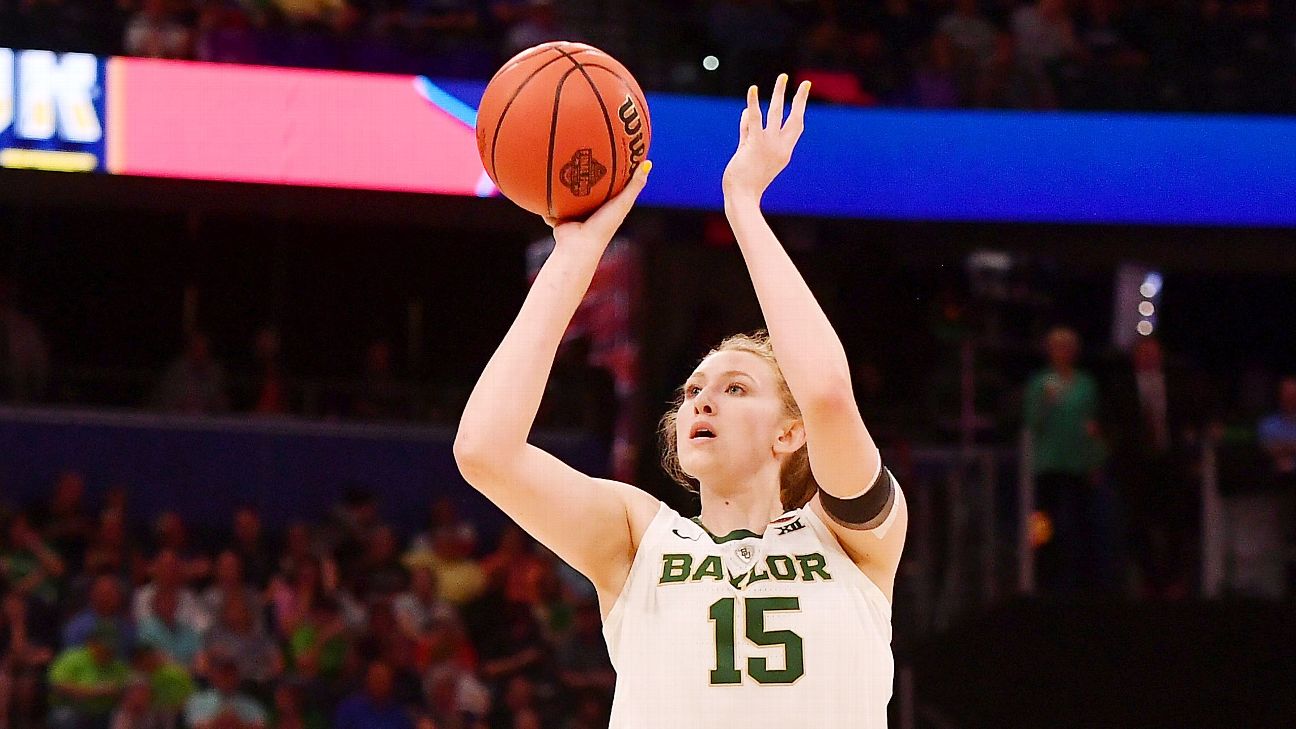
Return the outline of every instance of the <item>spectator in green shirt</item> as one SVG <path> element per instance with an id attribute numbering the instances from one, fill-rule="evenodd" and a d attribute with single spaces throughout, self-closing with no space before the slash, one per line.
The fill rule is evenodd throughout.
<path id="1" fill-rule="evenodd" d="M 347 628 L 337 601 L 326 596 L 314 605 L 308 618 L 292 632 L 288 642 L 291 661 L 295 673 L 303 678 L 331 683 L 341 678 L 349 648 Z"/>
<path id="2" fill-rule="evenodd" d="M 22 512 L 10 515 L 0 513 L 0 577 L 7 581 L 11 589 L 21 595 L 30 596 L 41 608 L 52 609 L 59 600 L 60 580 L 65 571 L 64 561 L 46 544 Z"/>
<path id="3" fill-rule="evenodd" d="M 138 677 L 146 682 L 150 689 L 150 700 L 152 709 L 169 719 L 178 717 L 189 697 L 195 692 L 196 688 L 189 671 L 185 667 L 170 659 L 162 649 L 151 644 L 145 643 L 136 648 L 132 655 L 132 668 Z"/>
<path id="4" fill-rule="evenodd" d="M 304 715 L 307 726 L 313 729 L 326 729 L 337 701 L 347 688 L 344 683 L 347 660 L 351 652 L 351 640 L 339 601 L 329 595 L 316 601 L 305 619 L 291 633 L 288 640 L 288 664 L 294 681 L 299 682 L 305 698 Z"/>
<path id="5" fill-rule="evenodd" d="M 84 646 L 67 649 L 56 658 L 49 671 L 52 704 L 49 723 L 51 729 L 107 729 L 111 713 L 122 693 L 129 677 L 129 667 L 117 657 L 117 630 L 110 624 L 99 625 Z"/>
<path id="6" fill-rule="evenodd" d="M 1101 532 L 1096 525 L 1098 501 L 1095 489 L 1099 479 L 1099 470 L 1105 457 L 1097 428 L 1098 388 L 1093 376 L 1076 368 L 1081 343 L 1075 331 L 1059 326 L 1048 333 L 1045 342 L 1049 366 L 1032 377 L 1025 390 L 1025 424 L 1032 438 L 1037 511 L 1042 512 L 1052 529 L 1041 535 L 1036 562 L 1038 583 L 1041 589 L 1051 592 L 1067 592 L 1101 581 L 1083 557 L 1086 548 Z"/>

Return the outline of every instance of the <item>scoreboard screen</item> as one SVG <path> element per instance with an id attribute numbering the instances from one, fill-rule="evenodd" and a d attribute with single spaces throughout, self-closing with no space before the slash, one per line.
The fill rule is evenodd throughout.
<path id="1" fill-rule="evenodd" d="M 89 54 L 77 53 L 56 54 L 49 51 L 0 49 L 0 166 L 67 171 L 103 171 L 105 151 L 106 88 L 103 82 L 105 61 Z"/>

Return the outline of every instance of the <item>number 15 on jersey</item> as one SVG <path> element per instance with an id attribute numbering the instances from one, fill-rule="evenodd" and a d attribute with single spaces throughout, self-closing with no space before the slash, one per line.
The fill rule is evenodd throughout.
<path id="1" fill-rule="evenodd" d="M 765 624 L 767 612 L 800 611 L 799 597 L 752 597 L 742 599 L 746 640 L 758 647 L 783 646 L 785 667 L 771 669 L 767 657 L 748 657 L 746 661 L 747 674 L 760 685 L 785 685 L 795 683 L 804 673 L 803 642 L 801 636 L 790 630 L 767 630 Z M 709 621 L 714 623 L 716 658 L 715 669 L 710 672 L 710 685 L 733 685 L 742 683 L 742 672 L 737 666 L 737 632 L 736 627 L 737 598 L 727 597 L 716 601 L 709 607 Z"/>

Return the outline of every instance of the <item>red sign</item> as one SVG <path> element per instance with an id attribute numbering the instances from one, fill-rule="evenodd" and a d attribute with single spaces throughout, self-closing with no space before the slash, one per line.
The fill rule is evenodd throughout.
<path id="1" fill-rule="evenodd" d="M 491 193 L 481 186 L 484 175 L 471 126 L 419 93 L 416 77 L 118 58 L 110 62 L 108 169 L 117 174 L 470 195 Z"/>

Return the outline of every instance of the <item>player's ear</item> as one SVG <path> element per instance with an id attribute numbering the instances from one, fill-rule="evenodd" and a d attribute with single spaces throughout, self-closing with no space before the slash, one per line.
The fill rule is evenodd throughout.
<path id="1" fill-rule="evenodd" d="M 806 437 L 803 420 L 797 419 L 790 419 L 783 422 L 782 426 L 777 436 L 774 448 L 775 453 L 794 453 L 802 448 L 806 442 Z"/>

